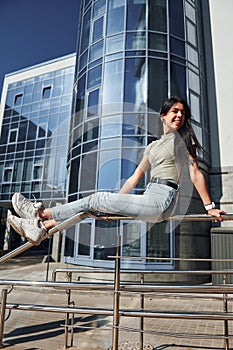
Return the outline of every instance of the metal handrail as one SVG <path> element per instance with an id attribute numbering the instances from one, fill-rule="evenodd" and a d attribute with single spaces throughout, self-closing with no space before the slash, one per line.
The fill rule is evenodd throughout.
<path id="1" fill-rule="evenodd" d="M 172 286 L 143 283 L 139 284 L 128 284 L 120 281 L 120 275 L 127 271 L 121 270 L 120 263 L 121 259 L 135 259 L 132 257 L 120 256 L 121 237 L 118 223 L 117 244 L 117 255 L 111 258 L 115 258 L 114 283 L 87 282 L 52 282 L 32 281 L 0 280 L 0 285 L 42 287 L 60 289 L 68 291 L 69 294 L 71 290 L 106 291 L 113 291 L 113 310 L 108 310 L 97 308 L 77 308 L 73 306 L 63 307 L 37 305 L 7 304 L 7 288 L 2 290 L 1 310 L 0 321 L 0 347 L 2 344 L 2 338 L 3 334 L 5 309 L 17 309 L 54 312 L 65 312 L 68 320 L 69 314 L 79 313 L 83 312 L 97 314 L 101 312 L 106 312 L 112 315 L 113 317 L 112 350 L 118 350 L 120 322 L 120 316 L 133 317 L 140 317 L 142 321 L 141 326 L 141 334 L 143 334 L 143 317 L 162 318 L 189 318 L 219 320 L 224 320 L 224 329 L 225 349 L 229 350 L 228 320 L 233 320 L 233 313 L 229 313 L 227 307 L 227 302 L 228 294 L 233 294 L 233 285 L 228 284 L 216 285 L 172 285 Z M 141 295 L 141 305 L 143 305 L 143 295 L 149 292 L 151 293 L 158 292 L 166 294 L 182 293 L 189 293 L 194 294 L 198 293 L 207 294 L 223 294 L 224 306 L 224 312 L 206 313 L 163 312 L 159 311 L 146 311 L 142 308 L 139 310 L 124 310 L 120 309 L 120 300 L 121 294 L 126 292 L 137 293 Z M 77 223 L 89 217 L 98 220 L 103 220 L 107 221 L 116 220 L 135 220 L 135 217 L 125 217 L 114 215 L 102 215 L 90 213 L 80 213 L 70 218 L 53 228 L 49 230 L 48 234 L 43 237 L 43 240 L 52 236 L 57 232 Z M 222 215 L 220 219 L 204 214 L 192 214 L 190 215 L 179 215 L 171 217 L 167 220 L 182 221 L 204 221 L 233 220 L 233 214 Z M 34 245 L 28 242 L 0 258 L 0 263 L 4 262 L 33 246 Z M 233 261 L 233 259 L 188 259 L 176 258 L 134 257 L 137 259 L 158 260 L 172 260 L 207 261 Z M 162 271 L 158 273 L 194 273 L 198 275 L 199 271 Z M 215 272 L 206 270 L 199 273 L 202 274 L 210 274 Z M 224 274 L 233 273 L 228 270 L 222 270 Z M 141 336 L 140 342 L 141 350 L 143 345 L 143 339 Z M 146 273 L 145 269 L 136 273 Z M 222 271 L 215 270 L 219 275 Z M 65 341 L 65 347 L 67 347 L 67 338 Z M 66 338 L 67 336 L 67 326 L 66 328 Z"/>

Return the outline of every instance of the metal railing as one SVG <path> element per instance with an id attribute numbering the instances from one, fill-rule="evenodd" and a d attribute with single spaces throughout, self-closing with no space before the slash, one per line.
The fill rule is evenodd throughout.
<path id="1" fill-rule="evenodd" d="M 58 282 L 56 279 L 57 273 L 62 272 L 60 269 L 53 272 L 53 282 L 28 281 L 6 280 L 0 280 L 0 284 L 4 287 L 2 290 L 0 316 L 0 347 L 2 344 L 3 338 L 6 309 L 13 310 L 38 311 L 64 313 L 66 317 L 64 347 L 68 348 L 68 327 L 74 328 L 73 321 L 68 325 L 70 315 L 79 314 L 87 314 L 112 316 L 113 320 L 112 325 L 112 346 L 108 349 L 117 350 L 119 346 L 119 331 L 121 330 L 120 321 L 121 317 L 136 317 L 140 318 L 140 328 L 136 331 L 140 334 L 139 345 L 142 350 L 144 341 L 143 336 L 145 332 L 144 327 L 144 318 L 151 318 L 182 319 L 190 319 L 209 320 L 214 321 L 218 320 L 224 322 L 224 330 L 222 337 L 225 343 L 225 350 L 229 350 L 229 341 L 231 337 L 228 322 L 233 320 L 233 313 L 229 312 L 228 303 L 233 300 L 231 296 L 233 293 L 233 285 L 227 284 L 226 277 L 229 274 L 233 274 L 233 270 L 226 270 L 180 271 L 155 271 L 121 270 L 121 259 L 133 259 L 133 257 L 120 256 L 121 238 L 118 224 L 117 245 L 117 252 L 115 257 L 115 265 L 113 282 L 72 282 L 72 274 L 79 271 L 69 270 L 64 270 L 68 275 L 68 282 Z M 223 311 L 209 312 L 200 312 L 180 311 L 172 312 L 161 310 L 146 310 L 144 307 L 144 296 L 149 294 L 158 295 L 158 293 L 168 296 L 189 294 L 190 298 L 199 298 L 203 295 L 211 294 L 211 298 L 217 298 L 223 300 Z M 18 304 L 7 303 L 7 295 L 12 291 L 15 286 L 20 287 L 24 286 L 31 287 L 52 288 L 66 291 L 68 295 L 67 306 L 59 306 L 28 304 Z M 210 284 L 200 285 L 181 285 L 165 284 L 161 285 L 148 283 L 145 283 L 144 277 L 146 273 L 157 274 L 223 274 L 223 285 Z M 71 291 L 111 291 L 113 294 L 113 305 L 110 309 L 95 307 L 76 307 L 71 300 Z M 118 220 L 125 219 L 130 220 L 135 218 L 127 217 L 94 215 L 89 213 L 84 213 L 76 215 L 50 230 L 44 239 L 50 237 L 55 233 L 88 217 L 93 217 L 100 220 Z M 141 304 L 139 309 L 124 309 L 120 308 L 120 298 L 125 294 L 140 295 Z M 25 243 L 24 245 L 0 258 L 0 263 L 2 263 L 31 247 L 32 243 Z M 140 283 L 129 283 L 121 281 L 121 273 L 135 273 L 140 274 Z M 178 216 L 169 218 L 172 220 L 213 220 L 213 217 L 206 215 L 189 215 L 182 217 Z M 233 262 L 233 260 L 225 259 L 192 259 L 170 258 L 168 260 L 197 261 L 222 261 Z M 233 220 L 233 214 L 222 215 L 223 220 Z M 94 273 L 109 273 L 112 271 L 102 269 Z M 161 260 L 164 258 L 146 257 L 142 259 L 157 259 Z M 73 343 L 73 333 L 71 333 L 71 343 Z M 12 286 L 10 290 L 4 286 Z M 85 273 L 89 272 L 85 268 Z"/>

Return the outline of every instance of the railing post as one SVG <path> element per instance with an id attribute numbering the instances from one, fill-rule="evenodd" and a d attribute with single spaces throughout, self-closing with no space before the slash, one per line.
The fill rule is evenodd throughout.
<path id="1" fill-rule="evenodd" d="M 143 334 L 144 328 L 144 318 L 142 315 L 140 318 L 140 335 L 139 346 L 140 350 L 143 350 L 144 336 L 144 332 Z M 144 310 L 144 296 L 143 292 L 140 296 L 141 300 L 141 309 Z M 141 277 L 141 284 L 144 284 L 144 275 L 142 272 Z"/>
<path id="2" fill-rule="evenodd" d="M 224 326 L 225 346 L 225 350 L 229 350 L 229 329 L 228 322 L 227 318 L 224 322 Z M 223 304 L 223 308 L 225 313 L 228 313 L 228 301 L 227 299 L 228 295 L 226 294 L 224 294 Z M 223 284 L 225 285 L 227 282 L 227 276 L 225 273 L 223 276 Z"/>
<path id="3" fill-rule="evenodd" d="M 65 329 L 65 336 L 64 349 L 66 349 L 69 347 L 68 342 L 69 329 L 71 328 L 71 334 L 70 347 L 74 346 L 73 345 L 74 326 L 74 313 L 72 313 L 72 317 L 70 321 L 70 314 L 68 313 L 66 314 Z M 75 303 L 71 302 L 71 289 L 69 289 L 66 291 L 67 295 L 67 306 L 74 305 L 74 304 Z M 72 274 L 70 271 L 67 275 L 67 280 L 69 283 L 72 282 Z"/>
<path id="4" fill-rule="evenodd" d="M 3 340 L 4 327 L 5 317 L 6 306 L 7 296 L 7 289 L 3 289 L 2 291 L 1 298 L 0 318 L 0 348 L 2 348 L 4 347 Z"/>
<path id="5" fill-rule="evenodd" d="M 114 284 L 114 292 L 113 313 L 113 323 L 112 344 L 112 350 L 116 350 L 118 349 L 119 337 L 119 310 L 120 296 L 119 292 L 120 286 L 120 266 L 121 262 L 120 258 L 121 252 L 121 244 L 120 225 L 120 221 L 117 221 L 117 241 L 116 254 L 115 263 Z"/>

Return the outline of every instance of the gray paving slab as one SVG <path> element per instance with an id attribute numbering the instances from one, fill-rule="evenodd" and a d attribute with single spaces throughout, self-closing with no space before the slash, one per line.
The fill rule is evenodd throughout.
<path id="1" fill-rule="evenodd" d="M 226 349 L 224 340 L 216 337 L 223 334 L 224 325 L 223 321 L 199 320 L 190 320 L 144 319 L 144 327 L 146 331 L 144 335 L 144 349 L 203 350 L 213 350 Z M 55 313 L 28 311 L 12 310 L 11 314 L 4 327 L 4 339 L 5 349 L 18 350 L 61 350 L 64 346 L 64 327 L 65 315 Z M 70 334 L 68 346 L 72 350 L 106 350 L 111 348 L 112 342 L 112 317 L 98 315 L 75 315 L 74 342 L 70 344 Z M 45 281 L 47 274 L 47 267 L 49 267 L 49 279 L 54 268 L 66 267 L 68 266 L 60 263 L 50 263 L 49 266 L 44 262 L 43 255 L 31 253 L 33 254 L 24 254 L 0 265 L 0 279 L 34 280 Z M 170 298 L 163 296 L 146 296 L 145 301 L 145 308 L 172 311 L 180 310 L 199 311 L 205 310 L 214 311 L 223 311 L 223 302 L 210 297 L 197 300 L 191 300 L 185 296 L 178 298 L 174 296 Z M 67 295 L 64 291 L 35 289 L 17 287 L 8 296 L 7 301 L 11 303 L 24 303 L 50 305 L 67 305 Z M 140 349 L 137 345 L 140 335 L 140 320 L 134 317 L 126 318 L 121 317 L 120 324 L 119 350 L 135 350 Z M 72 293 L 72 299 L 75 305 L 112 308 L 112 294 L 104 292 L 90 292 L 81 291 Z M 140 308 L 140 295 L 126 295 L 121 300 L 121 307 Z M 200 338 L 198 334 L 205 334 L 207 339 Z M 233 339 L 230 339 L 230 345 L 233 346 Z M 232 331 L 232 321 L 229 329 Z"/>

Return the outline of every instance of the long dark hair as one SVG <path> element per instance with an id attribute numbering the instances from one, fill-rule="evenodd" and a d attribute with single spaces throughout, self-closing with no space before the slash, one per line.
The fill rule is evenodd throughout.
<path id="1" fill-rule="evenodd" d="M 177 103 L 181 103 L 183 106 L 185 110 L 185 120 L 182 126 L 178 131 L 179 134 L 181 138 L 185 145 L 187 149 L 189 154 L 191 154 L 195 159 L 197 155 L 197 152 L 202 150 L 202 147 L 199 142 L 196 136 L 191 123 L 191 113 L 190 108 L 186 101 L 182 98 L 174 96 L 164 102 L 160 110 L 160 116 L 166 115 L 173 105 Z M 178 142 L 178 149 L 179 147 L 179 140 Z"/>

